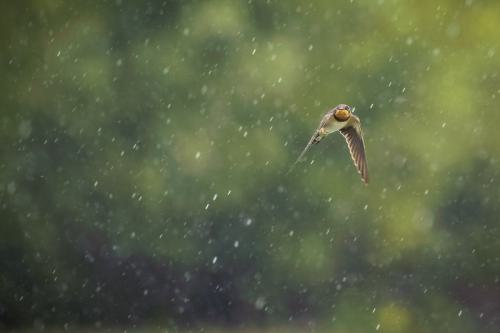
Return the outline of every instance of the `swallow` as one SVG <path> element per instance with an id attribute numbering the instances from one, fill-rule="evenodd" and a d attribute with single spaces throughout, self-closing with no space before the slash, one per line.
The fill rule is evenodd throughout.
<path id="1" fill-rule="evenodd" d="M 363 182 L 366 184 L 369 182 L 368 169 L 366 159 L 364 142 L 360 119 L 352 114 L 352 108 L 345 104 L 340 104 L 333 109 L 327 112 L 323 117 L 318 127 L 304 149 L 290 169 L 289 173 L 293 168 L 303 157 L 312 146 L 318 143 L 329 134 L 339 131 L 344 137 L 347 143 L 353 162 L 359 173 Z"/>

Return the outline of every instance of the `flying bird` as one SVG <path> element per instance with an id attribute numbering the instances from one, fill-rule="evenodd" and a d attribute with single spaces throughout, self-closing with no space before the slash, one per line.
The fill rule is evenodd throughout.
<path id="1" fill-rule="evenodd" d="M 340 104 L 333 109 L 327 112 L 323 117 L 317 129 L 300 155 L 290 169 L 289 173 L 293 168 L 303 157 L 312 146 L 319 143 L 323 138 L 332 133 L 339 131 L 344 137 L 347 143 L 353 161 L 364 183 L 368 183 L 369 179 L 365 151 L 364 143 L 360 119 L 352 114 L 352 108 L 345 104 Z"/>

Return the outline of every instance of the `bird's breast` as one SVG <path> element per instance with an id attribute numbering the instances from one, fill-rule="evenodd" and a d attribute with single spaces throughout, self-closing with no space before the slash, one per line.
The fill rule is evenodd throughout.
<path id="1" fill-rule="evenodd" d="M 329 134 L 335 132 L 339 130 L 345 126 L 345 122 L 339 122 L 334 119 L 328 123 L 325 127 L 325 131 Z"/>

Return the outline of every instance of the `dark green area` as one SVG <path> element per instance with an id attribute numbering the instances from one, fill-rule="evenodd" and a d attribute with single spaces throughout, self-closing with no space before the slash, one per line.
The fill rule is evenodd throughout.
<path id="1" fill-rule="evenodd" d="M 500 146 L 498 100 L 500 96 L 500 3 L 495 1 L 367 0 L 315 1 L 169 1 L 39 1 L 3 1 L 0 5 L 0 156 L 0 328 L 128 327 L 154 325 L 183 328 L 204 327 L 252 328 L 287 327 L 344 332 L 500 332 L 500 160 Z M 290 176 L 286 174 L 325 112 L 340 102 L 354 106 L 364 128 L 371 183 L 364 187 L 356 173 L 341 135 L 332 135 L 313 148 Z"/>

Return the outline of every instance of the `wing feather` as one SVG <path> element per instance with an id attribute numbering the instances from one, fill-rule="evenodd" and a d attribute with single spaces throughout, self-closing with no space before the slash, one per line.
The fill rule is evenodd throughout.
<path id="1" fill-rule="evenodd" d="M 332 111 L 328 111 L 323 117 L 318 127 L 310 139 L 308 143 L 299 156 L 289 169 L 287 173 L 287 174 L 291 172 L 297 163 L 299 163 L 311 147 L 313 145 L 318 143 L 321 139 L 319 132 L 320 129 L 325 126 L 326 123 L 330 120 L 333 115 Z"/>
<path id="2" fill-rule="evenodd" d="M 364 183 L 368 183 L 369 181 L 368 169 L 366 159 L 365 148 L 361 126 L 360 120 L 356 116 L 352 115 L 348 125 L 340 130 L 340 132 L 344 137 L 348 145 L 349 150 L 354 163 Z"/>

